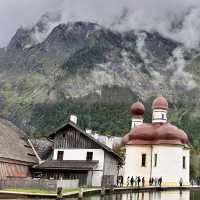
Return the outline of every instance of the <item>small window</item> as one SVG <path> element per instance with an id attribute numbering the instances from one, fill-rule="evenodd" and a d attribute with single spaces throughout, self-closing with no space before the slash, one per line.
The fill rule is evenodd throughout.
<path id="1" fill-rule="evenodd" d="M 146 154 L 142 154 L 142 167 L 145 167 L 146 165 Z"/>
<path id="2" fill-rule="evenodd" d="M 64 152 L 65 151 L 58 151 L 57 154 L 57 160 L 62 161 L 63 160 Z"/>
<path id="3" fill-rule="evenodd" d="M 187 157 L 183 156 L 183 169 L 186 169 L 186 158 Z"/>
<path id="4" fill-rule="evenodd" d="M 154 167 L 158 166 L 157 165 L 157 154 L 154 154 Z"/>
<path id="5" fill-rule="evenodd" d="M 64 137 L 62 138 L 65 138 L 65 134 L 61 135 Z"/>
<path id="6" fill-rule="evenodd" d="M 165 118 L 164 114 L 162 114 L 162 118 L 164 121 Z"/>
<path id="7" fill-rule="evenodd" d="M 93 158 L 93 152 L 87 152 L 86 160 L 89 161 L 91 161 Z"/>

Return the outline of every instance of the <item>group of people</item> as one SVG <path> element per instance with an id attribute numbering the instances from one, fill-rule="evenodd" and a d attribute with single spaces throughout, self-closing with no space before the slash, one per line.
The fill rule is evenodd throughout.
<path id="1" fill-rule="evenodd" d="M 131 186 L 131 187 L 136 186 L 138 187 L 143 186 L 144 188 L 145 184 L 145 177 L 136 176 L 135 179 L 132 175 L 132 177 L 127 177 L 127 179 L 126 183 L 124 185 L 124 180 L 123 176 L 118 176 L 117 179 L 117 186 L 119 187 L 123 187 L 125 185 L 128 187 Z M 153 178 L 152 176 L 149 180 L 149 185 L 152 186 L 160 186 L 161 188 L 162 184 L 162 177 L 158 178 Z"/>
<path id="2" fill-rule="evenodd" d="M 160 186 L 161 188 L 162 184 L 162 177 L 158 178 L 156 178 L 150 177 L 149 180 L 149 185 L 152 186 Z"/>
<path id="3" fill-rule="evenodd" d="M 135 179 L 132 175 L 132 177 L 128 177 L 127 180 L 127 186 L 133 186 L 131 187 L 136 186 L 138 186 L 139 188 L 141 182 L 143 187 L 145 184 L 145 178 L 144 177 L 136 176 Z"/>

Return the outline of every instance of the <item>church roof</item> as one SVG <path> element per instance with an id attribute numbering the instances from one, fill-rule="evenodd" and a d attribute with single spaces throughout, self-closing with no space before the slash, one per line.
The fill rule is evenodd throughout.
<path id="1" fill-rule="evenodd" d="M 29 145 L 27 141 L 28 140 L 28 136 L 21 130 L 15 126 L 15 125 L 8 121 L 4 119 L 0 118 L 0 158 L 3 158 L 9 160 L 16 161 L 24 162 L 31 165 L 31 163 L 33 164 L 37 162 L 37 160 L 34 153 L 32 149 Z"/>
<path id="2" fill-rule="evenodd" d="M 172 144 L 183 145 L 187 145 L 188 141 L 188 139 L 187 135 L 184 131 L 169 123 L 158 123 L 154 124 L 148 123 L 144 123 L 134 128 L 126 135 L 122 138 L 122 144 L 126 145 L 127 144 Z"/>
<path id="3" fill-rule="evenodd" d="M 152 105 L 152 109 L 163 109 L 168 110 L 168 103 L 166 99 L 162 96 L 158 96 L 153 102 Z"/>
<path id="4" fill-rule="evenodd" d="M 138 102 L 133 103 L 131 107 L 131 112 L 134 117 L 135 115 L 138 116 L 139 114 L 139 116 L 144 114 L 145 108 L 143 104 L 141 102 L 137 101 Z"/>

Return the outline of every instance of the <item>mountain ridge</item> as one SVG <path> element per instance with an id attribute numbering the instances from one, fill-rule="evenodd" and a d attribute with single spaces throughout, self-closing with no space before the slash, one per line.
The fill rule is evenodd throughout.
<path id="1" fill-rule="evenodd" d="M 129 129 L 129 106 L 139 97 L 148 105 L 147 114 L 151 116 L 150 103 L 153 97 L 159 94 L 166 96 L 172 106 L 173 114 L 170 114 L 170 120 L 179 126 L 184 126 L 187 132 L 192 130 L 191 137 L 196 137 L 198 131 L 193 121 L 198 119 L 198 112 L 200 100 L 200 92 L 198 70 L 199 60 L 198 49 L 194 52 L 185 48 L 182 44 L 165 37 L 157 32 L 136 31 L 120 32 L 109 29 L 94 23 L 86 22 L 76 22 L 65 24 L 59 24 L 54 27 L 44 40 L 36 44 L 32 43 L 28 44 L 26 38 L 30 33 L 25 33 L 25 43 L 23 30 L 20 40 L 20 34 L 19 30 L 10 41 L 14 41 L 23 42 L 18 46 L 9 44 L 6 50 L 4 49 L 0 50 L 0 106 L 1 108 L 0 115 L 12 121 L 26 131 L 37 136 L 46 134 L 64 122 L 70 114 L 74 113 L 78 115 L 80 119 L 80 126 L 83 128 L 92 128 L 105 134 L 122 135 Z M 187 123 L 193 122 L 191 126 Z M 150 117 L 146 115 L 148 121 Z"/>

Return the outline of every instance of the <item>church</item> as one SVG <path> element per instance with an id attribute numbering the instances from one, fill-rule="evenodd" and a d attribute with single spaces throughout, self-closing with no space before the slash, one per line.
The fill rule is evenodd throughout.
<path id="1" fill-rule="evenodd" d="M 124 169 L 124 177 L 125 181 L 128 177 L 134 177 L 139 176 L 145 178 L 145 184 L 148 184 L 149 178 L 158 178 L 162 177 L 163 185 L 170 186 L 174 186 L 179 185 L 179 181 L 182 180 L 184 185 L 189 185 L 190 147 L 187 134 L 182 130 L 171 124 L 167 121 L 168 103 L 166 99 L 162 96 L 158 96 L 152 103 L 152 123 L 143 123 L 143 115 L 145 111 L 144 105 L 139 101 L 133 104 L 131 108 L 132 118 L 132 126 L 130 132 L 122 138 L 122 143 L 126 149 L 126 153 Z"/>

